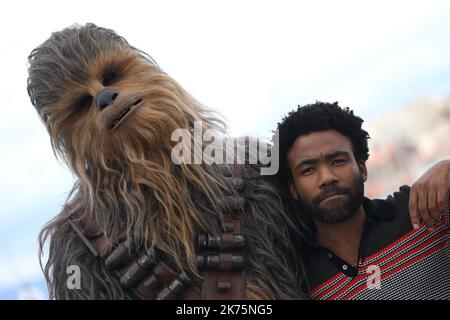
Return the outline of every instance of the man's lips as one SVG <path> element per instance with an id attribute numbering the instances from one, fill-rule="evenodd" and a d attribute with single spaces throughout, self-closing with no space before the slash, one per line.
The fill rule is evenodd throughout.
<path id="1" fill-rule="evenodd" d="M 335 186 L 334 187 L 330 187 L 324 188 L 320 194 L 312 200 L 312 203 L 316 206 L 317 206 L 322 202 L 333 197 L 336 197 L 345 195 L 349 196 L 353 193 L 352 192 L 350 188 L 339 187 Z"/>
<path id="2" fill-rule="evenodd" d="M 322 202 L 328 199 L 339 196 L 345 195 L 347 193 L 330 193 L 328 194 L 323 196 L 320 202 Z"/>
<path id="3" fill-rule="evenodd" d="M 134 113 L 141 107 L 144 103 L 143 99 L 139 96 L 133 95 L 126 98 L 116 107 L 112 115 L 110 115 L 108 123 L 108 127 L 110 132 L 114 132 Z"/>

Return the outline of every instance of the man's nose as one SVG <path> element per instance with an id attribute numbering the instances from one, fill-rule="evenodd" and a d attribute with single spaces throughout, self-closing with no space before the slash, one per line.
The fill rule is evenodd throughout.
<path id="1" fill-rule="evenodd" d="M 102 110 L 113 103 L 113 101 L 117 98 L 118 94 L 116 91 L 109 89 L 104 89 L 97 93 L 96 100 L 96 104 L 97 108 L 101 111 Z"/>
<path id="2" fill-rule="evenodd" d="M 320 176 L 319 185 L 321 187 L 328 186 L 326 185 L 334 184 L 338 182 L 338 178 L 328 166 L 323 166 L 319 171 Z"/>

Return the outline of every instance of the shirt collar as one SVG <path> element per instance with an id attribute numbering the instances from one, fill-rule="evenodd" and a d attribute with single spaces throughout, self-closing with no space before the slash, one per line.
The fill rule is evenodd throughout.
<path id="1" fill-rule="evenodd" d="M 395 207 L 391 197 L 389 197 L 386 200 L 376 199 L 371 200 L 365 197 L 364 196 L 363 206 L 368 218 L 382 220 L 387 221 L 385 220 L 390 220 L 394 219 L 395 215 Z"/>

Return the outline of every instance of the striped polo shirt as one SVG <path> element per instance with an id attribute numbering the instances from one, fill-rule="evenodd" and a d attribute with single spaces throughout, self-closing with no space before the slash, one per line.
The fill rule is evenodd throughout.
<path id="1" fill-rule="evenodd" d="M 331 251 L 318 245 L 306 247 L 304 257 L 310 297 L 314 299 L 336 300 L 359 299 L 450 299 L 450 254 L 449 199 L 446 199 L 445 211 L 441 216 L 441 220 L 434 225 L 434 230 L 430 231 L 424 227 L 414 230 L 411 224 L 408 206 L 410 187 L 404 186 L 385 200 L 374 200 L 364 199 L 363 204 L 366 214 L 366 219 L 361 240 L 357 266 L 351 266 L 337 256 Z"/>

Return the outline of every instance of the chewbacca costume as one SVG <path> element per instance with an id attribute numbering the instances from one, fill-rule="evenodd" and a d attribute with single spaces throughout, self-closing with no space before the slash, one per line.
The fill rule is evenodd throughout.
<path id="1" fill-rule="evenodd" d="M 130 45 L 113 31 L 88 24 L 84 26 L 68 28 L 54 34 L 30 54 L 29 62 L 28 94 L 49 133 L 54 153 L 63 159 L 78 178 L 61 213 L 44 227 L 40 235 L 41 255 L 45 244 L 49 239 L 49 256 L 44 268 L 51 298 L 62 299 L 299 299 L 304 297 L 299 289 L 303 275 L 300 258 L 290 239 L 295 227 L 285 210 L 274 186 L 268 177 L 260 176 L 260 165 L 173 164 L 170 152 L 174 145 L 170 135 L 178 128 L 192 130 L 195 121 L 201 121 L 203 134 L 207 130 L 225 133 L 223 123 L 192 97 L 174 80 L 164 73 L 148 55 Z M 69 266 L 79 266 L 81 286 L 78 290 L 67 286 Z"/>

